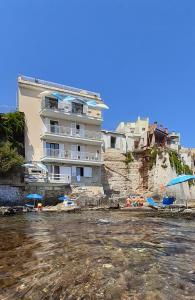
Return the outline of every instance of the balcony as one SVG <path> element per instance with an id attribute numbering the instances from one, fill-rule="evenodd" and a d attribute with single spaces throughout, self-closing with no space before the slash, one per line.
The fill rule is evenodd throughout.
<path id="1" fill-rule="evenodd" d="M 71 176 L 66 174 L 57 174 L 52 173 L 48 174 L 48 181 L 51 183 L 55 183 L 70 184 L 71 182 Z"/>
<path id="2" fill-rule="evenodd" d="M 42 161 L 45 162 L 61 162 L 65 163 L 65 162 L 74 164 L 89 165 L 95 165 L 99 166 L 102 165 L 101 155 L 97 153 L 89 152 L 85 152 L 66 150 L 54 149 L 48 148 L 44 148 L 43 150 L 43 154 Z"/>
<path id="3" fill-rule="evenodd" d="M 82 129 L 78 129 L 74 128 L 47 124 L 46 126 L 46 130 L 43 134 L 42 137 L 43 139 L 47 139 L 55 141 L 66 141 L 77 142 L 81 140 L 84 140 L 85 144 L 96 144 L 101 145 L 102 142 L 101 137 L 101 133 L 96 131 Z"/>
<path id="4" fill-rule="evenodd" d="M 93 124 L 100 125 L 102 122 L 101 112 L 98 110 L 92 110 L 86 105 L 80 105 L 80 107 L 76 107 L 72 105 L 74 104 L 69 103 L 66 105 L 65 103 L 59 102 L 58 104 L 58 101 L 54 99 L 47 99 L 47 97 L 44 101 L 43 106 L 41 112 L 40 111 L 41 116 L 46 117 L 60 119 L 65 119 L 73 121 L 82 122 L 84 121 L 87 124 Z"/>

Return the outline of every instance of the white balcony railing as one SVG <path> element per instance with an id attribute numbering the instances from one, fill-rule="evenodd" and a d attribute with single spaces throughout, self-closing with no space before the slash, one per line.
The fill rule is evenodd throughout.
<path id="1" fill-rule="evenodd" d="M 101 113 L 98 109 L 95 114 L 93 113 L 95 112 L 90 109 L 88 109 L 87 105 L 83 105 L 83 107 L 75 108 L 77 107 L 72 107 L 72 105 L 66 107 L 62 105 L 61 108 L 58 103 L 58 102 L 51 103 L 49 99 L 46 98 L 43 104 L 41 113 L 45 109 L 51 111 L 51 112 L 67 114 L 69 115 L 70 114 L 73 116 L 78 116 L 84 118 L 102 119 L 101 114 Z"/>
<path id="2" fill-rule="evenodd" d="M 66 150 L 54 149 L 48 148 L 44 148 L 44 157 L 55 158 L 71 160 L 75 160 L 92 161 L 97 162 L 101 161 L 101 155 L 98 153 L 89 152 L 85 152 Z"/>
<path id="3" fill-rule="evenodd" d="M 71 183 L 71 176 L 66 174 L 58 174 L 50 173 L 49 175 L 48 173 L 48 178 L 49 182 L 54 183 Z"/>
<path id="4" fill-rule="evenodd" d="M 46 125 L 46 132 L 50 134 L 55 134 L 55 135 L 72 137 L 88 139 L 97 140 L 101 141 L 101 133 L 99 132 L 93 131 L 91 130 L 79 129 L 68 127 L 61 126 L 55 125 L 48 125 L 50 124 Z"/>

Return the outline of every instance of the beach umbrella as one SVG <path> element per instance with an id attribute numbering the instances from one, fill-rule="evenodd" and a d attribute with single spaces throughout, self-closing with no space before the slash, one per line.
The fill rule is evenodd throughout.
<path id="1" fill-rule="evenodd" d="M 64 95 L 61 94 L 57 92 L 52 92 L 52 94 L 50 94 L 56 98 L 61 101 L 62 100 L 64 99 Z"/>
<path id="2" fill-rule="evenodd" d="M 167 187 L 169 187 L 175 185 L 180 184 L 180 187 L 183 194 L 184 200 L 185 198 L 186 208 L 187 206 L 187 198 L 184 190 L 184 186 L 183 183 L 186 182 L 191 181 L 189 180 L 194 180 L 195 178 L 195 176 L 190 174 L 188 175 L 189 174 L 184 174 L 182 175 L 181 175 L 172 179 L 173 180 L 170 180 L 166 186 Z"/>
<path id="3" fill-rule="evenodd" d="M 109 108 L 106 104 L 102 103 L 98 103 L 94 100 L 90 100 L 86 102 L 87 105 L 93 107 L 105 109 L 109 109 Z"/>
<path id="4" fill-rule="evenodd" d="M 64 196 L 61 196 L 57 199 L 61 201 L 70 200 L 70 198 L 66 195 L 62 195 Z"/>
<path id="5" fill-rule="evenodd" d="M 35 200 L 34 201 L 34 208 L 35 206 L 35 202 L 36 200 L 40 200 L 44 197 L 42 195 L 36 194 L 28 194 L 26 197 L 26 198 L 31 199 Z"/>
<path id="6" fill-rule="evenodd" d="M 39 95 L 39 97 L 42 97 L 47 96 L 51 94 L 51 91 L 46 91 L 48 90 L 41 92 Z"/>
<path id="7" fill-rule="evenodd" d="M 30 163 L 26 163 L 21 166 L 28 168 L 35 167 L 37 165 Z"/>
<path id="8" fill-rule="evenodd" d="M 189 175 L 183 174 L 185 175 L 181 175 L 169 181 L 167 185 L 165 186 L 170 186 L 182 183 L 187 181 L 194 180 L 195 178 L 195 176 L 193 175 Z"/>
<path id="9" fill-rule="evenodd" d="M 97 106 L 97 102 L 94 100 L 89 100 L 91 101 L 87 101 L 86 103 L 88 106 L 95 107 Z"/>
<path id="10" fill-rule="evenodd" d="M 48 171 L 47 167 L 43 164 L 41 163 L 37 163 L 37 167 L 38 167 L 42 170 L 46 172 L 48 172 Z"/>
<path id="11" fill-rule="evenodd" d="M 98 107 L 104 109 L 109 109 L 109 108 L 106 104 L 102 103 L 98 103 L 97 106 Z"/>
<path id="12" fill-rule="evenodd" d="M 75 97 L 71 96 L 66 96 L 62 99 L 65 101 L 71 101 L 75 100 Z"/>

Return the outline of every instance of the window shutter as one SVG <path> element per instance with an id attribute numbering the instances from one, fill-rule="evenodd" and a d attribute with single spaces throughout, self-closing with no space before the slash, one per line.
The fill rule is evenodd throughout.
<path id="1" fill-rule="evenodd" d="M 80 135 L 83 137 L 86 135 L 84 134 L 85 132 L 85 125 L 84 124 L 80 124 Z"/>
<path id="2" fill-rule="evenodd" d="M 83 105 L 83 113 L 86 114 L 88 113 L 88 106 L 87 105 Z"/>
<path id="3" fill-rule="evenodd" d="M 90 167 L 84 167 L 84 177 L 92 177 L 92 168 Z"/>
<path id="4" fill-rule="evenodd" d="M 61 109 L 65 109 L 66 104 L 65 101 L 58 101 L 58 108 Z"/>
<path id="5" fill-rule="evenodd" d="M 72 103 L 69 101 L 65 101 L 64 104 L 65 102 L 64 110 L 65 108 L 65 112 L 70 112 L 72 109 Z"/>
<path id="6" fill-rule="evenodd" d="M 78 153 L 77 149 L 78 149 L 77 145 L 71 145 L 71 157 L 72 159 L 76 159 L 78 155 Z"/>
<path id="7" fill-rule="evenodd" d="M 76 176 L 76 166 L 72 166 L 72 176 Z"/>
<path id="8" fill-rule="evenodd" d="M 76 123 L 71 123 L 71 135 L 75 135 L 76 133 Z"/>
<path id="9" fill-rule="evenodd" d="M 59 150 L 60 157 L 64 157 L 64 153 L 65 155 L 64 150 L 64 144 L 60 143 L 59 144 L 59 148 L 60 152 Z"/>

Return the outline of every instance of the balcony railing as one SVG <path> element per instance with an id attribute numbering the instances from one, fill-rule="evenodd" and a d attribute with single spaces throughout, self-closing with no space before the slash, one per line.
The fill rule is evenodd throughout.
<path id="1" fill-rule="evenodd" d="M 101 155 L 98 153 L 89 152 L 85 152 L 66 150 L 54 149 L 48 148 L 44 148 L 44 157 L 55 158 L 71 160 L 75 160 L 92 161 L 97 162 L 101 161 Z"/>
<path id="2" fill-rule="evenodd" d="M 89 118 L 87 117 L 98 119 L 102 119 L 100 111 L 97 110 L 95 115 L 93 110 L 93 112 L 88 108 L 87 105 L 84 105 L 82 109 L 82 107 L 79 108 L 71 107 L 71 105 L 66 107 L 65 106 L 60 107 L 57 102 L 55 103 L 51 103 L 50 100 L 46 99 L 45 100 L 43 104 L 41 112 L 42 112 L 46 109 L 50 111 L 56 112 L 59 113 L 70 114 L 74 116 L 80 116 L 78 117 Z"/>
<path id="3" fill-rule="evenodd" d="M 101 133 L 99 132 L 93 131 L 91 130 L 79 129 L 68 127 L 61 126 L 55 125 L 48 125 L 50 124 L 46 125 L 46 133 L 62 136 L 72 137 L 88 139 L 101 141 Z"/>
<path id="4" fill-rule="evenodd" d="M 48 178 L 49 182 L 54 183 L 71 183 L 71 176 L 66 174 L 58 174 L 50 173 L 49 175 L 48 173 Z"/>

